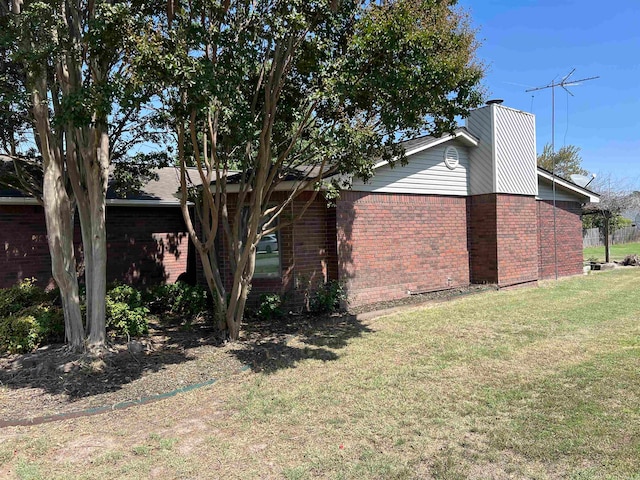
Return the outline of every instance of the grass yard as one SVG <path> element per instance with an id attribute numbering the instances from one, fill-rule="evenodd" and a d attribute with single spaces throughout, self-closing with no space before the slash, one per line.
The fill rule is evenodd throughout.
<path id="1" fill-rule="evenodd" d="M 487 293 L 358 323 L 324 334 L 288 337 L 279 350 L 300 361 L 280 363 L 272 357 L 273 368 L 241 373 L 208 387 L 152 404 L 106 414 L 28 427 L 0 428 L 0 478 L 39 479 L 161 478 L 420 479 L 640 479 L 640 270 L 630 268 L 543 284 L 539 287 Z"/>
<path id="2" fill-rule="evenodd" d="M 636 254 L 640 255 L 640 243 L 626 243 L 628 244 L 611 245 L 611 250 L 610 252 L 612 261 L 619 261 L 624 259 L 628 255 Z M 598 261 L 604 262 L 605 258 L 605 250 L 603 245 L 599 247 L 585 247 L 583 251 L 584 261 L 594 258 Z"/>

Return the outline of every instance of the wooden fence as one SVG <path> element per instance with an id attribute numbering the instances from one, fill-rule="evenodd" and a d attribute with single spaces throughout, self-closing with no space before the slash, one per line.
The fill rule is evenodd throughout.
<path id="1" fill-rule="evenodd" d="M 621 244 L 640 241 L 640 230 L 632 226 L 626 226 L 628 227 L 623 227 L 615 231 L 611 236 L 611 244 Z M 604 246 L 604 238 L 602 233 L 598 228 L 584 229 L 583 238 L 583 247 Z"/>

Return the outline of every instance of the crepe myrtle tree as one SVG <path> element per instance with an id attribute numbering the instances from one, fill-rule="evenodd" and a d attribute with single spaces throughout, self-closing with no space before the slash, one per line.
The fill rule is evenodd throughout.
<path id="1" fill-rule="evenodd" d="M 144 24 L 143 19 L 154 10 L 143 3 L 109 1 L 31 0 L 0 0 L 0 54 L 3 63 L 0 73 L 0 101 L 4 116 L 10 121 L 1 126 L 0 141 L 4 151 L 14 162 L 16 186 L 37 198 L 44 208 L 53 277 L 60 289 L 65 319 L 65 336 L 71 349 L 100 348 L 105 342 L 106 242 L 105 210 L 109 167 L 112 159 L 125 155 L 132 143 L 140 140 L 141 107 L 151 96 L 144 85 L 135 82 L 130 69 L 130 57 L 135 54 L 130 41 Z M 73 242 L 74 217 L 76 209 L 80 220 L 86 293 L 86 321 L 83 322 L 80 306 L 77 266 Z"/>
<path id="2" fill-rule="evenodd" d="M 217 304 L 219 325 L 237 340 L 255 268 L 257 245 L 261 238 L 297 221 L 321 189 L 337 187 L 338 178 L 371 178 L 376 160 L 404 161 L 404 153 L 397 141 L 424 132 L 440 135 L 455 129 L 455 119 L 481 103 L 483 66 L 474 58 L 477 44 L 465 13 L 450 0 L 400 0 L 377 3 L 352 0 L 256 0 L 250 1 L 170 0 L 164 17 L 151 26 L 138 48 L 147 60 L 136 69 L 147 72 L 146 81 L 163 84 L 165 115 L 176 134 L 178 158 L 181 169 L 182 212 L 191 238 L 202 261 L 204 276 Z M 223 278 L 215 239 L 222 230 L 232 279 L 229 290 Z M 282 214 L 302 192 L 312 192 L 296 218 Z M 192 197 L 187 167 L 196 167 L 197 195 Z M 190 199 L 195 201 L 196 209 L 187 207 Z"/>

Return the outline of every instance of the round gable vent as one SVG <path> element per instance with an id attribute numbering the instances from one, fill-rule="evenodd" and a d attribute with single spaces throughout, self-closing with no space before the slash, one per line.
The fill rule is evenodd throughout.
<path id="1" fill-rule="evenodd" d="M 445 164 L 449 169 L 453 170 L 458 166 L 459 162 L 459 156 L 457 148 L 452 146 L 448 146 L 445 150 L 444 155 L 444 160 Z"/>

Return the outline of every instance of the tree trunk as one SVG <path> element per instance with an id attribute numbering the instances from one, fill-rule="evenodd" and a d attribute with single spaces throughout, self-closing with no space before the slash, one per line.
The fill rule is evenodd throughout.
<path id="1" fill-rule="evenodd" d="M 74 245 L 74 214 L 75 206 L 66 189 L 63 154 L 51 130 L 47 100 L 47 87 L 46 78 L 41 71 L 40 75 L 30 76 L 28 80 L 31 90 L 32 109 L 35 131 L 39 140 L 38 146 L 43 158 L 43 173 L 42 196 L 53 277 L 59 287 L 62 300 L 65 324 L 65 335 L 68 345 L 75 350 L 81 350 L 84 346 L 84 329 L 79 299 L 79 292 Z"/>
<path id="2" fill-rule="evenodd" d="M 88 335 L 90 331 L 90 313 L 93 309 L 92 306 L 91 282 L 93 267 L 91 241 L 91 221 L 89 205 L 85 202 L 78 201 L 78 208 L 80 223 L 82 240 L 85 287 L 85 309 L 87 332 Z"/>
<path id="3" fill-rule="evenodd" d="M 106 237 L 106 232 L 104 218 L 99 221 L 95 221 L 92 225 L 92 243 L 90 247 L 92 250 L 92 261 L 91 276 L 87 283 L 91 287 L 87 291 L 88 304 L 91 308 L 88 320 L 89 329 L 88 342 L 91 347 L 99 347 L 105 344 L 106 336 Z"/>
<path id="4" fill-rule="evenodd" d="M 238 339 L 247 299 L 250 291 L 250 286 L 255 270 L 256 248 L 247 240 L 242 249 L 250 249 L 246 252 L 242 252 L 241 261 L 234 276 L 234 283 L 226 313 L 226 321 L 230 339 L 234 341 Z M 244 264 L 241 262 L 244 258 Z"/>
<path id="5" fill-rule="evenodd" d="M 87 280 L 88 288 L 88 296 L 91 309 L 88 320 L 88 345 L 94 348 L 103 346 L 106 339 L 106 278 L 107 256 L 106 227 L 106 194 L 108 179 L 109 149 L 109 140 L 106 129 L 97 129 L 98 142 L 95 149 L 96 161 L 89 172 L 87 172 L 88 196 L 90 207 L 90 219 L 91 245 L 85 245 L 86 249 L 91 249 L 91 267 L 90 275 Z"/>
<path id="6" fill-rule="evenodd" d="M 65 322 L 65 336 L 70 347 L 75 350 L 83 349 L 84 342 L 84 331 L 79 300 L 79 294 L 73 238 L 73 207 L 65 188 L 61 170 L 55 160 L 44 161 L 43 200 L 47 230 L 47 235 L 52 263 L 52 273 L 61 293 Z"/>
<path id="7" fill-rule="evenodd" d="M 605 262 L 608 263 L 610 262 L 610 231 L 609 233 L 610 225 L 610 216 L 605 214 L 604 219 L 604 234 L 605 256 Z"/>

